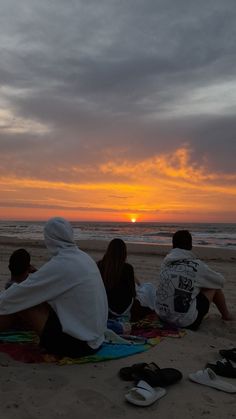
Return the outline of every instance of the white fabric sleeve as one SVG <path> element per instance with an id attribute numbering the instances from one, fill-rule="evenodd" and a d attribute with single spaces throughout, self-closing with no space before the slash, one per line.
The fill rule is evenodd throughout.
<path id="1" fill-rule="evenodd" d="M 219 273 L 208 267 L 208 265 L 200 261 L 198 273 L 195 282 L 196 285 L 201 288 L 218 289 L 219 289 L 223 288 L 224 284 L 224 279 L 223 275 Z"/>
<path id="2" fill-rule="evenodd" d="M 0 293 L 0 315 L 15 313 L 47 301 L 51 300 L 77 284 L 70 281 L 66 281 L 62 272 L 58 275 L 59 268 L 56 263 L 50 261 L 34 273 L 29 275 L 27 279 L 21 283 L 16 283 L 6 290 Z"/>

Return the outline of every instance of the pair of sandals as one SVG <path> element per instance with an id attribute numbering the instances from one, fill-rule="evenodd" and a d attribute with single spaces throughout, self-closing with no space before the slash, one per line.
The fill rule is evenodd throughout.
<path id="1" fill-rule="evenodd" d="M 123 380 L 128 381 L 137 381 L 137 384 L 129 390 L 125 397 L 127 401 L 138 406 L 148 406 L 152 404 L 162 397 L 166 394 L 166 387 L 179 381 L 182 379 L 182 373 L 176 369 L 172 368 L 165 368 L 161 369 L 158 365 L 153 362 L 149 364 L 145 363 L 141 363 L 135 364 L 130 367 L 121 368 L 119 375 Z"/>
<path id="2" fill-rule="evenodd" d="M 233 349 L 224 350 L 220 350 L 219 353 L 224 358 L 216 362 L 216 364 L 210 363 L 206 364 L 206 368 L 209 368 L 217 374 L 217 375 L 229 378 L 236 378 L 236 368 L 232 363 L 232 362 L 236 362 L 236 348 L 231 348 Z"/>
<path id="3" fill-rule="evenodd" d="M 219 352 L 223 359 L 219 360 L 214 364 L 209 362 L 204 370 L 200 370 L 195 373 L 189 374 L 189 379 L 197 383 L 201 384 L 229 393 L 236 393 L 236 386 L 226 381 L 220 379 L 218 376 L 221 376 L 231 378 L 236 378 L 236 369 L 231 362 L 236 362 L 236 347 L 228 350 L 220 350 Z"/>

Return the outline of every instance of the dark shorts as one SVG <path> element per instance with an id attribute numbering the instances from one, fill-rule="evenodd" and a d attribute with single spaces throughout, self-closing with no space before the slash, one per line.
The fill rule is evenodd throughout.
<path id="1" fill-rule="evenodd" d="M 202 293 L 201 292 L 197 295 L 196 300 L 196 306 L 198 313 L 198 315 L 196 319 L 190 326 L 186 327 L 187 329 L 196 330 L 198 329 L 205 315 L 208 313 L 210 305 L 208 298 Z"/>
<path id="2" fill-rule="evenodd" d="M 75 338 L 63 332 L 61 324 L 55 312 L 51 308 L 49 316 L 40 339 L 40 345 L 49 353 L 57 355 L 61 357 L 67 356 L 68 357 L 79 357 L 94 354 L 98 349 L 93 349 L 84 341 Z"/>

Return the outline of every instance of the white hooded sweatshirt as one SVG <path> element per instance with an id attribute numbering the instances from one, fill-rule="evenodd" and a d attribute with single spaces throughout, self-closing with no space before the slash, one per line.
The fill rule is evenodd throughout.
<path id="1" fill-rule="evenodd" d="M 224 277 L 219 273 L 212 270 L 204 263 L 200 260 L 190 251 L 177 248 L 173 248 L 165 258 L 161 267 L 160 280 L 156 295 L 156 310 L 162 320 L 176 325 L 182 327 L 190 326 L 196 319 L 198 313 L 196 307 L 196 297 L 202 288 L 217 289 L 222 289 L 224 282 Z"/>
<path id="2" fill-rule="evenodd" d="M 45 243 L 52 256 L 51 260 L 44 265 L 36 272 L 28 276 L 26 280 L 18 284 L 14 284 L 9 288 L 0 294 L 0 315 L 15 313 L 34 306 L 44 302 L 48 302 L 57 315 L 61 323 L 64 332 L 74 337 L 87 342 L 89 346 L 95 349 L 101 345 L 104 339 L 104 335 L 107 325 L 108 307 L 106 293 L 100 273 L 95 262 L 88 255 L 77 248 L 73 238 L 73 231 L 70 223 L 62 218 L 57 217 L 51 219 L 46 223 L 44 231 Z"/>

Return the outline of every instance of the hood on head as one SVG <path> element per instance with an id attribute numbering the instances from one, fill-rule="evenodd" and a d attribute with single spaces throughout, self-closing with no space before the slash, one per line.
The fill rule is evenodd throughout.
<path id="1" fill-rule="evenodd" d="M 49 251 L 53 254 L 57 254 L 60 249 L 70 247 L 75 245 L 72 226 L 68 221 L 63 218 L 59 217 L 56 217 L 49 219 L 44 228 L 44 235 L 45 243 Z"/>

